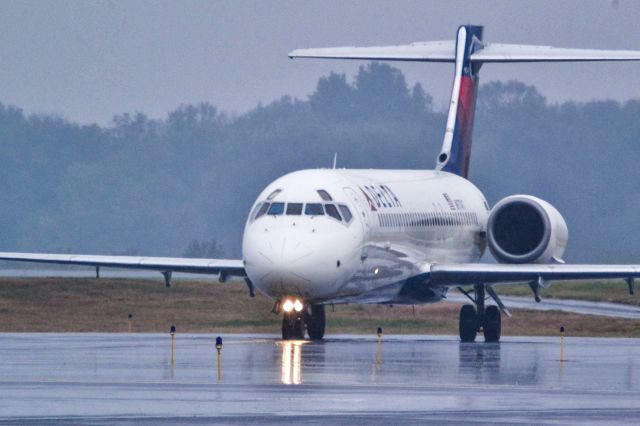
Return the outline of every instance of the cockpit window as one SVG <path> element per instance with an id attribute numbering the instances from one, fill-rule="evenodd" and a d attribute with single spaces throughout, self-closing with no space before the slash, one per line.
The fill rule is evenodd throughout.
<path id="1" fill-rule="evenodd" d="M 331 201 L 333 200 L 329 193 L 325 190 L 321 189 L 316 191 L 319 193 L 317 194 L 319 194 L 323 201 Z"/>
<path id="2" fill-rule="evenodd" d="M 272 200 L 283 190 L 279 189 L 275 189 L 267 198 L 267 200 Z"/>
<path id="3" fill-rule="evenodd" d="M 270 206 L 270 203 L 264 202 L 266 203 L 262 203 L 262 204 L 255 215 L 254 220 L 264 215 L 268 210 Z"/>
<path id="4" fill-rule="evenodd" d="M 349 224 L 352 219 L 352 215 L 349 208 L 345 205 L 339 205 L 340 212 L 341 212 L 345 222 Z"/>
<path id="5" fill-rule="evenodd" d="M 307 203 L 305 207 L 305 215 L 324 215 L 324 212 L 322 204 L 318 203 Z"/>
<path id="6" fill-rule="evenodd" d="M 284 203 L 278 202 L 274 203 L 272 203 L 270 208 L 269 209 L 268 214 L 271 215 L 282 215 L 284 212 Z"/>
<path id="7" fill-rule="evenodd" d="M 338 211 L 338 210 L 334 204 L 325 204 L 325 208 L 327 215 L 339 221 L 343 220 L 342 219 Z"/>
<path id="8" fill-rule="evenodd" d="M 257 213 L 260 209 L 261 208 L 263 203 L 262 202 L 258 202 L 252 211 L 250 215 L 250 219 L 253 220 L 257 217 Z"/>
<path id="9" fill-rule="evenodd" d="M 302 210 L 303 204 L 301 203 L 288 203 L 287 205 L 286 214 L 289 215 L 300 215 L 302 214 Z"/>

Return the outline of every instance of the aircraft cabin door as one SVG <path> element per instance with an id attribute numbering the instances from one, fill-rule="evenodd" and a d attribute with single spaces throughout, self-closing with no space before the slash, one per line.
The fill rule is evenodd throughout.
<path id="1" fill-rule="evenodd" d="M 349 200 L 356 210 L 356 214 L 358 218 L 357 222 L 360 224 L 364 239 L 365 244 L 362 245 L 360 254 L 362 262 L 359 268 L 366 268 L 365 264 L 365 260 L 369 257 L 368 248 L 366 243 L 369 239 L 370 229 L 369 217 L 368 210 L 369 206 L 364 198 L 358 195 L 358 193 L 349 187 L 344 187 L 343 189 Z"/>

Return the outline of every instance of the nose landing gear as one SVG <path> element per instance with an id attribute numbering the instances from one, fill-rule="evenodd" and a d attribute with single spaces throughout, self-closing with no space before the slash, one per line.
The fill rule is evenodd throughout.
<path id="1" fill-rule="evenodd" d="M 285 310 L 282 323 L 282 340 L 300 340 L 304 339 L 305 333 L 305 327 L 304 316 L 303 312 L 297 312 L 294 310 L 287 312 Z"/>
<path id="2" fill-rule="evenodd" d="M 301 301 L 297 300 L 287 300 L 281 305 L 283 310 L 282 331 L 282 340 L 300 340 L 305 338 L 305 329 L 311 340 L 321 340 L 324 336 L 326 321 L 324 305 L 304 305 Z"/>

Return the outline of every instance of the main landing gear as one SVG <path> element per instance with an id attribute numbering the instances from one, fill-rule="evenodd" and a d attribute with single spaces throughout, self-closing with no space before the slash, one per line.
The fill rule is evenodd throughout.
<path id="1" fill-rule="evenodd" d="M 307 330 L 310 340 L 320 340 L 323 338 L 325 331 L 325 326 L 326 322 L 325 315 L 325 305 L 311 305 L 306 319 Z"/>
<path id="2" fill-rule="evenodd" d="M 474 304 L 467 304 L 463 306 L 460 311 L 459 328 L 459 335 L 462 342 L 474 342 L 477 334 L 481 329 L 486 342 L 499 342 L 501 334 L 501 313 L 499 308 L 493 305 L 485 307 L 485 285 L 474 285 L 473 296 L 459 287 L 459 290 L 469 298 Z M 487 291 L 500 305 L 501 303 L 491 288 L 487 288 Z"/>
<path id="3" fill-rule="evenodd" d="M 324 305 L 305 305 L 298 300 L 293 301 L 288 300 L 281 304 L 283 313 L 282 328 L 282 340 L 301 340 L 305 338 L 305 329 L 311 340 L 320 340 L 324 337 L 326 323 L 325 310 Z"/>

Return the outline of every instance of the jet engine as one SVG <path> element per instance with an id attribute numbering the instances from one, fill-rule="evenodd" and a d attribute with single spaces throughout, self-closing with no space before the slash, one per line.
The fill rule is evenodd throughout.
<path id="1" fill-rule="evenodd" d="M 487 226 L 488 245 L 492 254 L 499 262 L 515 264 L 522 263 L 548 263 L 561 262 L 568 240 L 568 229 L 565 221 L 560 213 L 550 204 L 536 197 L 524 195 L 515 195 L 504 198 L 495 205 L 489 216 Z"/>

